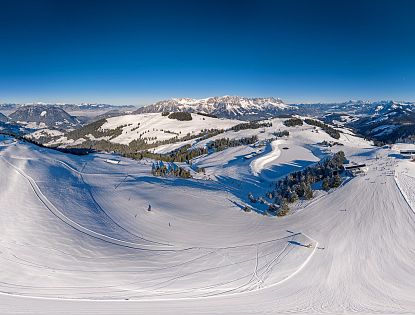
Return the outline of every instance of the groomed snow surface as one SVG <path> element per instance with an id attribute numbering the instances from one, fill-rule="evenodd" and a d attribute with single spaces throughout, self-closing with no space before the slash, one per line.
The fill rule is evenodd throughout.
<path id="1" fill-rule="evenodd" d="M 304 210 L 282 218 L 262 216 L 254 212 L 244 213 L 240 207 L 248 189 L 267 190 L 275 178 L 313 163 L 326 154 L 309 140 L 317 135 L 304 129 L 301 134 L 267 146 L 261 154 L 251 160 L 243 157 L 257 149 L 237 147 L 196 159 L 194 164 L 205 167 L 214 180 L 188 180 L 154 177 L 149 174 L 151 161 L 121 160 L 119 164 L 106 163 L 108 159 L 121 159 L 110 155 L 71 156 L 6 139 L 0 139 L 0 267 L 0 314 L 321 314 L 375 313 L 388 314 L 409 314 L 415 311 L 415 246 L 413 242 L 415 229 L 414 196 L 412 191 L 415 182 L 408 179 L 415 174 L 414 163 L 397 158 L 391 150 L 372 147 L 363 141 L 342 139 L 347 157 L 353 161 L 367 163 L 369 171 L 366 176 L 356 177 L 345 185 L 310 204 Z"/>

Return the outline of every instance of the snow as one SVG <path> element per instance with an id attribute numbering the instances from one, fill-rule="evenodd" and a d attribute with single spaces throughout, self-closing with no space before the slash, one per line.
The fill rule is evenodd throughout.
<path id="1" fill-rule="evenodd" d="M 268 172 L 276 172 L 281 175 L 293 169 L 299 170 L 330 152 L 316 144 L 331 137 L 306 125 L 300 128 L 290 128 L 290 137 L 276 140 L 264 148 L 264 152 L 249 160 L 242 158 L 260 149 L 254 146 L 235 147 L 195 159 L 194 166 L 204 166 L 213 180 L 188 180 L 150 176 L 151 161 L 135 161 L 106 154 L 79 156 L 68 155 L 29 144 L 16 142 L 4 137 L 0 138 L 0 257 L 1 261 L 0 286 L 0 314 L 51 314 L 95 313 L 104 314 L 343 314 L 411 314 L 415 308 L 415 275 L 413 271 L 415 248 L 413 243 L 415 214 L 411 207 L 415 202 L 415 163 L 398 158 L 394 149 L 378 148 L 352 134 L 342 134 L 340 141 L 345 146 L 329 148 L 334 151 L 343 149 L 350 161 L 368 164 L 368 174 L 356 177 L 340 188 L 319 197 L 300 211 L 282 218 L 270 217 L 241 211 L 247 191 L 269 191 L 273 178 L 264 176 Z M 273 127 L 257 135 L 265 137 L 281 127 L 277 118 Z M 256 131 L 226 132 L 239 138 Z M 122 160 L 115 166 L 105 160 Z M 153 211 L 146 211 L 150 203 Z"/>
<path id="2" fill-rule="evenodd" d="M 281 140 L 276 140 L 271 143 L 271 152 L 256 159 L 250 164 L 251 168 L 254 175 L 259 175 L 266 165 L 268 165 L 276 160 L 277 160 L 281 153 L 281 151 L 278 146 L 284 142 Z"/>
<path id="3" fill-rule="evenodd" d="M 47 111 L 42 111 L 40 115 L 42 117 L 44 117 L 47 113 Z"/>
<path id="4" fill-rule="evenodd" d="M 128 126 L 123 127 L 123 133 L 119 136 L 109 141 L 116 143 L 127 144 L 136 139 L 140 138 L 141 133 L 143 138 L 145 137 L 156 137 L 158 141 L 161 141 L 171 139 L 177 136 L 180 138 L 184 137 L 188 134 L 193 135 L 199 134 L 203 129 L 227 129 L 242 122 L 237 120 L 221 119 L 192 114 L 192 120 L 188 121 L 181 121 L 163 116 L 159 113 L 153 113 L 149 114 L 127 115 L 107 119 L 107 122 L 101 127 L 103 130 L 114 129 L 120 126 L 132 124 Z M 151 143 L 156 140 L 150 140 L 147 142 Z"/>
<path id="5" fill-rule="evenodd" d="M 158 102 L 149 106 L 154 106 L 160 109 L 164 109 L 168 110 L 169 108 L 174 107 L 181 111 L 190 109 L 195 112 L 200 112 L 210 113 L 218 109 L 224 110 L 229 113 L 238 115 L 243 113 L 242 110 L 262 110 L 267 108 L 282 109 L 296 108 L 284 103 L 279 99 L 271 98 L 250 98 L 226 95 L 221 97 L 212 97 L 200 99 L 184 98 L 175 98 Z"/>
<path id="6" fill-rule="evenodd" d="M 395 174 L 395 180 L 402 194 L 408 203 L 414 213 L 415 213 L 415 193 L 414 189 L 415 185 L 415 162 L 406 160 L 399 164 L 396 169 Z"/>
<path id="7" fill-rule="evenodd" d="M 63 135 L 63 132 L 59 131 L 60 130 L 48 129 L 40 129 L 28 135 L 31 137 L 35 139 L 38 139 L 43 136 L 57 137 Z"/>

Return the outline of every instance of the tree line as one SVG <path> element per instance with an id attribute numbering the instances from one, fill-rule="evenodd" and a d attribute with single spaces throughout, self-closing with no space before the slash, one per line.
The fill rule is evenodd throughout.
<path id="1" fill-rule="evenodd" d="M 170 114 L 169 113 L 168 118 L 173 119 L 175 119 L 181 121 L 191 121 L 192 119 L 192 115 L 190 113 L 186 112 L 174 112 Z"/>
<path id="2" fill-rule="evenodd" d="M 230 128 L 231 130 L 238 131 L 248 129 L 256 129 L 264 127 L 272 127 L 272 123 L 270 122 L 250 121 L 252 122 L 242 123 L 238 124 Z"/>
<path id="3" fill-rule="evenodd" d="M 332 127 L 319 121 L 312 119 L 307 118 L 303 121 L 309 125 L 313 125 L 321 128 L 322 129 L 333 138 L 338 139 L 340 138 L 340 132 Z"/>
<path id="4" fill-rule="evenodd" d="M 248 145 L 256 143 L 258 140 L 258 138 L 255 134 L 254 136 L 237 139 L 222 138 L 213 140 L 206 145 L 209 150 L 221 151 L 226 149 L 230 147 L 235 147 L 243 145 Z"/>
<path id="5" fill-rule="evenodd" d="M 303 125 L 303 123 L 302 119 L 294 117 L 289 119 L 288 119 L 283 122 L 284 125 L 288 127 L 301 126 Z"/>

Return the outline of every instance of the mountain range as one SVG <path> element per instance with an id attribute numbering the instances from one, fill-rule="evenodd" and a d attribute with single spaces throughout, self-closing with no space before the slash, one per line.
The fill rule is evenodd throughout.
<path id="1" fill-rule="evenodd" d="M 247 120 L 266 118 L 285 113 L 290 110 L 294 110 L 298 107 L 285 104 L 282 100 L 273 97 L 263 98 L 251 98 L 235 96 L 223 96 L 221 97 L 211 97 L 202 99 L 184 98 L 174 98 L 160 101 L 150 105 L 139 108 L 134 112 L 135 114 L 144 113 L 167 112 L 181 112 L 202 113 L 216 116 L 222 118 L 235 118 Z"/>
<path id="2" fill-rule="evenodd" d="M 307 116 L 321 119 L 326 123 L 350 128 L 359 134 L 368 138 L 385 142 L 390 142 L 415 137 L 415 103 L 411 102 L 383 101 L 350 101 L 339 103 L 287 104 L 280 99 L 271 97 L 263 98 L 252 98 L 236 96 L 223 96 L 200 99 L 186 98 L 176 98 L 163 100 L 147 106 L 141 107 L 132 112 L 133 107 L 102 104 L 62 104 L 52 105 L 40 103 L 31 105 L 1 104 L 0 108 L 4 112 L 14 110 L 10 115 L 0 115 L 0 120 L 3 125 L 17 124 L 26 129 L 39 129 L 46 128 L 64 131 L 72 130 L 91 122 L 107 118 L 132 114 L 178 112 L 198 113 L 214 117 L 243 120 L 258 120 L 278 116 L 282 117 L 293 115 Z"/>

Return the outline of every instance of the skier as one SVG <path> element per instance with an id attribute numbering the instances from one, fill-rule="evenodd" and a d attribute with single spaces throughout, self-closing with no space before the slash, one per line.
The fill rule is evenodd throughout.
<path id="1" fill-rule="evenodd" d="M 149 203 L 148 210 L 149 211 L 151 211 L 151 205 Z"/>

